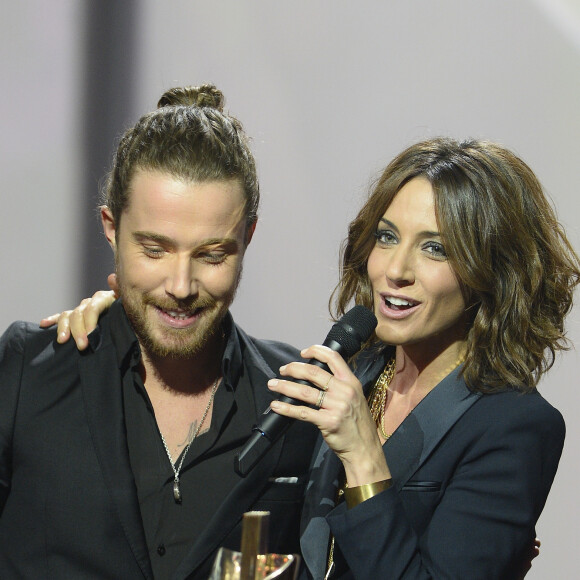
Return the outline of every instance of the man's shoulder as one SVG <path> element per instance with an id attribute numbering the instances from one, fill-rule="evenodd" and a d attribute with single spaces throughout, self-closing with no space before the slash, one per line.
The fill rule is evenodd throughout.
<path id="1" fill-rule="evenodd" d="M 279 360 L 283 363 L 298 360 L 300 359 L 300 350 L 289 344 L 283 342 L 267 339 L 257 339 L 252 337 L 251 339 L 263 356 L 265 355 L 273 357 Z"/>
<path id="2" fill-rule="evenodd" d="M 0 338 L 0 384 L 4 398 L 9 391 L 17 392 L 17 387 L 23 382 L 42 382 L 47 376 L 54 376 L 56 372 L 61 373 L 70 368 L 75 355 L 70 354 L 77 347 L 66 344 L 61 345 L 56 342 L 57 333 L 56 329 L 42 329 L 36 324 L 22 321 L 18 321 L 11 324 Z"/>
<path id="3" fill-rule="evenodd" d="M 235 325 L 241 344 L 247 348 L 254 349 L 268 364 L 272 368 L 277 368 L 283 364 L 300 359 L 300 350 L 289 344 L 279 341 L 267 339 L 259 339 L 249 335 L 237 325 Z"/>
<path id="4" fill-rule="evenodd" d="M 25 321 L 16 321 L 11 323 L 0 338 L 0 342 L 2 351 L 6 349 L 21 351 L 25 348 L 43 348 L 52 343 L 56 343 L 57 332 L 56 327 L 46 328 L 40 328 L 38 324 Z"/>
<path id="5" fill-rule="evenodd" d="M 36 365 L 53 361 L 57 364 L 61 364 L 63 360 L 91 355 L 96 349 L 95 339 L 89 340 L 91 347 L 83 351 L 78 350 L 76 344 L 72 338 L 62 344 L 57 342 L 57 327 L 41 328 L 37 323 L 25 321 L 12 322 L 0 337 L 0 358 L 5 359 L 14 356 L 20 356 L 25 364 L 33 360 Z M 108 316 L 104 314 L 93 333 L 98 336 L 98 350 L 102 348 L 103 343 L 108 344 L 110 333 L 109 324 L 106 323 Z"/>
<path id="6" fill-rule="evenodd" d="M 256 338 L 247 334 L 237 326 L 237 328 L 243 341 L 251 345 L 267 360 L 271 359 L 275 360 L 281 364 L 300 359 L 300 351 L 295 347 L 290 344 L 277 340 L 273 340 L 261 338 Z"/>

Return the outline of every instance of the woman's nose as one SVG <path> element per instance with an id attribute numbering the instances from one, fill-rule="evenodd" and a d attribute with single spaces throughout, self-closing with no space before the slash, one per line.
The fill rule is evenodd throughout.
<path id="1" fill-rule="evenodd" d="M 398 285 L 406 285 L 411 284 L 415 281 L 414 264 L 414 259 L 411 252 L 401 245 L 391 249 L 387 254 L 385 269 L 385 275 L 389 280 Z"/>

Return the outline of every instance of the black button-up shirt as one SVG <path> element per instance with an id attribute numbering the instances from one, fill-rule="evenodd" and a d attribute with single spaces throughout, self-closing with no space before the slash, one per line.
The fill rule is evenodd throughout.
<path id="1" fill-rule="evenodd" d="M 208 430 L 196 438 L 189 448 L 179 475 L 182 504 L 174 502 L 173 489 L 174 475 L 156 423 L 154 411 L 140 375 L 141 353 L 137 339 L 126 317 L 115 318 L 110 326 L 122 375 L 126 430 L 131 466 L 135 479 L 147 545 L 155 578 L 160 579 L 169 578 L 195 542 L 199 534 L 239 479 L 233 468 L 235 454 L 247 439 L 257 419 L 252 389 L 244 371 L 240 346 L 232 330 L 232 319 L 229 314 L 224 322 L 226 345 L 222 362 L 223 377 L 215 395 L 211 424 Z"/>

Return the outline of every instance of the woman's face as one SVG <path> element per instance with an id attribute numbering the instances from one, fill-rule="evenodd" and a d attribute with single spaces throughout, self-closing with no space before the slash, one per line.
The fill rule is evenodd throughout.
<path id="1" fill-rule="evenodd" d="M 396 195 L 377 225 L 375 245 L 368 258 L 367 269 L 373 292 L 374 310 L 378 320 L 377 335 L 383 342 L 395 345 L 413 345 L 428 341 L 429 350 L 442 350 L 465 338 L 466 318 L 465 310 L 466 306 L 458 281 L 447 259 L 436 220 L 433 189 L 429 181 L 422 177 L 416 177 L 405 184 Z"/>

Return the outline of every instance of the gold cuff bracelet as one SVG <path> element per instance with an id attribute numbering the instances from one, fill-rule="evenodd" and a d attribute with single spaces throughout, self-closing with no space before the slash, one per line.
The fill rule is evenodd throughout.
<path id="1" fill-rule="evenodd" d="M 378 494 L 392 486 L 392 479 L 387 479 L 385 480 L 379 481 L 372 483 L 354 487 L 347 487 L 344 491 L 344 495 L 348 510 Z"/>

